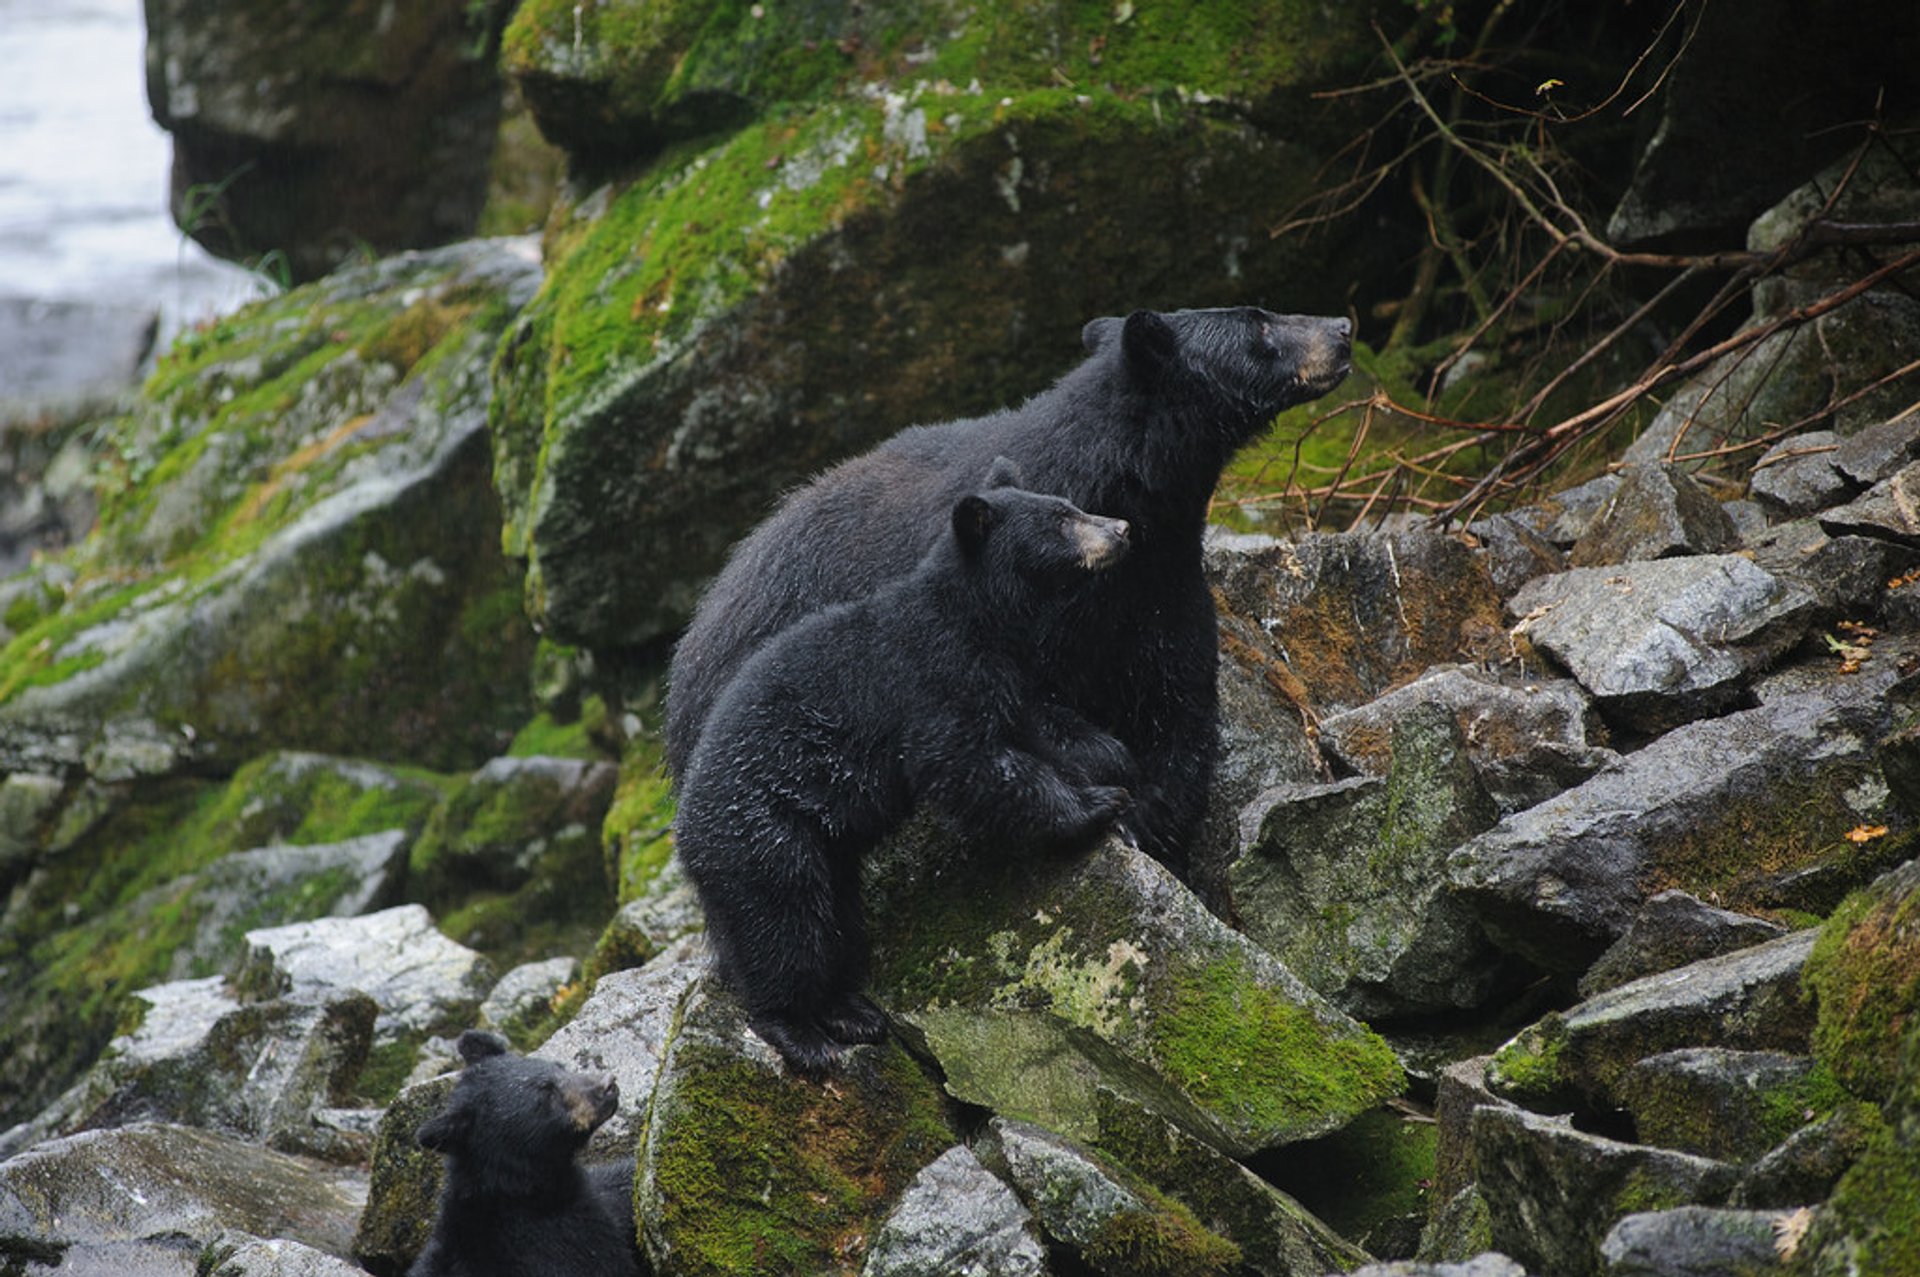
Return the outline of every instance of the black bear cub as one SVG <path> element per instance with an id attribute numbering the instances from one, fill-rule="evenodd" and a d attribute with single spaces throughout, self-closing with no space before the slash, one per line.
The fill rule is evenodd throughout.
<path id="1" fill-rule="evenodd" d="M 417 1131 L 418 1145 L 446 1156 L 446 1175 L 430 1241 L 409 1270 L 410 1277 L 636 1277 L 639 1272 L 631 1200 L 634 1164 L 629 1160 L 584 1169 L 575 1159 L 590 1135 L 616 1111 L 619 1090 L 611 1077 L 574 1073 L 554 1063 L 515 1055 L 499 1035 L 469 1029 L 457 1040 L 464 1067 L 446 1107 Z"/>
<path id="2" fill-rule="evenodd" d="M 675 825 L 677 852 L 700 894 L 720 972 L 741 995 L 755 1030 L 799 1073 L 817 1077 L 846 1045 L 884 1039 L 886 1018 L 861 992 L 869 957 L 858 880 L 862 855 L 924 803 L 964 837 L 1059 845 L 1087 842 L 1121 818 L 1134 761 L 1117 739 L 1049 700 L 1034 652 L 1054 638 L 1065 601 L 1128 553 L 1127 524 L 1085 513 L 1063 499 L 1022 490 L 1004 458 L 989 471 L 988 486 L 952 504 L 949 531 L 910 573 L 859 601 L 823 609 L 784 631 L 747 661 L 717 702 L 684 776 Z"/>

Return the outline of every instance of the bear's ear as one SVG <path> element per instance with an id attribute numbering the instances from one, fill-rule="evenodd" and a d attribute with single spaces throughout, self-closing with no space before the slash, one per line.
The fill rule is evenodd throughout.
<path id="1" fill-rule="evenodd" d="M 1026 488 L 1025 480 L 1017 465 L 1010 459 L 1003 455 L 995 458 L 988 471 L 984 484 L 985 489 L 1010 488 Z"/>
<path id="2" fill-rule="evenodd" d="M 1129 315 L 1125 321 L 1122 335 L 1123 351 L 1127 365 L 1141 375 L 1153 377 L 1174 363 L 1178 355 L 1178 337 L 1164 316 L 1152 311 L 1138 310 Z"/>
<path id="3" fill-rule="evenodd" d="M 475 1029 L 463 1031 L 456 1043 L 457 1051 L 465 1063 L 471 1065 L 483 1059 L 504 1054 L 509 1050 L 508 1042 L 497 1034 Z"/>
<path id="4" fill-rule="evenodd" d="M 986 541 L 994 519 L 993 507 L 985 498 L 977 494 L 970 494 L 959 500 L 953 508 L 952 519 L 954 533 L 963 551 L 973 553 Z"/>
<path id="5" fill-rule="evenodd" d="M 1083 326 L 1081 337 L 1083 346 L 1087 352 L 1093 353 L 1112 340 L 1120 330 L 1124 321 L 1117 317 L 1102 317 L 1091 320 Z"/>
<path id="6" fill-rule="evenodd" d="M 463 1111 L 449 1108 L 421 1125 L 416 1131 L 415 1140 L 419 1147 L 433 1152 L 446 1152 L 459 1142 L 466 1130 L 467 1120 Z"/>

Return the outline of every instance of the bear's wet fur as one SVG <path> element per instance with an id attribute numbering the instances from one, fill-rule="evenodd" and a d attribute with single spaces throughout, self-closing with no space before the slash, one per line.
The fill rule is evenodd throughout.
<path id="1" fill-rule="evenodd" d="M 418 1129 L 416 1143 L 446 1157 L 444 1182 L 430 1240 L 409 1270 L 410 1277 L 637 1277 L 639 1266 L 631 1197 L 634 1169 L 632 1159 L 584 1168 L 576 1158 L 592 1133 L 616 1110 L 619 1090 L 611 1076 L 576 1073 L 552 1062 L 516 1055 L 497 1034 L 468 1029 L 456 1043 L 465 1065 L 444 1109 Z"/>
<path id="2" fill-rule="evenodd" d="M 801 1075 L 819 1076 L 846 1045 L 882 1040 L 886 1017 L 862 993 L 869 957 L 858 882 L 861 857 L 923 804 L 968 838 L 1064 846 L 1084 845 L 1113 826 L 1126 807 L 1135 764 L 1119 741 L 1051 700 L 1035 672 L 1035 657 L 1081 590 L 1124 560 L 1129 536 L 1124 522 L 1086 514 L 1060 498 L 1022 491 L 1003 460 L 989 474 L 990 487 L 949 504 L 948 531 L 914 570 L 864 599 L 823 609 L 781 632 L 748 660 L 718 701 L 683 777 L 675 825 L 676 849 L 703 902 L 709 940 L 722 976 L 739 992 L 754 1028 Z"/>
<path id="3" fill-rule="evenodd" d="M 669 770 L 683 778 L 714 706 L 736 673 L 769 638 L 823 607 L 861 597 L 909 572 L 945 530 L 946 513 L 997 455 L 1011 458 L 1030 487 L 1131 524 L 1135 549 L 1124 563 L 1077 596 L 1057 632 L 1066 638 L 1041 654 L 1048 684 L 1062 702 L 1124 743 L 1142 769 L 1130 821 L 1143 849 L 1182 876 L 1205 806 L 1217 744 L 1217 634 L 1213 602 L 1202 572 L 1201 544 L 1211 492 L 1227 462 L 1283 409 L 1326 393 L 1346 375 L 1351 328 L 1345 319 L 1277 315 L 1253 307 L 1096 318 L 1083 331 L 1086 361 L 1022 406 L 983 417 L 912 428 L 795 491 L 732 552 L 674 653 L 668 686 L 666 734 Z"/>

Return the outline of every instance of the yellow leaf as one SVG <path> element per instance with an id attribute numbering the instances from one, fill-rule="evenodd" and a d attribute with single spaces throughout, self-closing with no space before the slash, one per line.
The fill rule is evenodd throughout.
<path id="1" fill-rule="evenodd" d="M 1844 837 L 1848 840 L 1857 844 L 1863 844 L 1886 836 L 1889 831 L 1887 826 L 1883 825 L 1870 826 L 1860 825 L 1846 833 Z"/>
<path id="2" fill-rule="evenodd" d="M 1549 78 L 1539 84 L 1536 90 L 1536 95 L 1544 96 L 1555 88 L 1564 86 L 1564 81 L 1557 78 Z"/>

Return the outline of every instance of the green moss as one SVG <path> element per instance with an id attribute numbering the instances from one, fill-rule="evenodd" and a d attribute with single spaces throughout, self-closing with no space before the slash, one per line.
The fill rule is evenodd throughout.
<path id="1" fill-rule="evenodd" d="M 1488 1072 L 1488 1084 L 1497 1094 L 1528 1104 L 1550 1104 L 1563 1095 L 1569 1083 L 1562 1064 L 1567 1038 L 1564 1021 L 1558 1013 L 1552 1013 L 1517 1035 L 1496 1053 Z"/>
<path id="2" fill-rule="evenodd" d="M 1206 1277 L 1235 1271 L 1243 1258 L 1240 1247 L 1201 1226 L 1186 1207 L 1149 1189 L 1159 1209 L 1151 1211 L 1117 1211 L 1102 1221 L 1084 1248 L 1087 1259 L 1101 1272 L 1117 1277 Z"/>
<path id="3" fill-rule="evenodd" d="M 1190 975 L 1172 989 L 1154 1027 L 1155 1051 L 1165 1068 L 1193 1095 L 1215 1109 L 1245 1115 L 1253 1125 L 1266 1129 L 1301 1129 L 1327 1114 L 1355 1113 L 1402 1090 L 1405 1078 L 1397 1059 L 1385 1042 L 1368 1030 L 1352 1036 L 1336 1035 L 1309 1010 L 1246 980 L 1244 975 L 1217 961 Z"/>
<path id="4" fill-rule="evenodd" d="M 861 1053 L 860 1074 L 828 1088 L 788 1078 L 710 1045 L 676 1046 L 670 1094 L 655 1101 L 669 1107 L 656 1114 L 648 1154 L 660 1217 L 656 1236 L 673 1255 L 675 1271 L 693 1277 L 726 1274 L 799 1274 L 857 1269 L 866 1240 L 909 1179 L 952 1142 L 936 1086 L 896 1043 Z"/>
<path id="5" fill-rule="evenodd" d="M 1610 1218 L 1620 1218 L 1628 1214 L 1666 1210 L 1692 1204 L 1694 1200 L 1691 1185 L 1677 1184 L 1667 1177 L 1645 1166 L 1636 1165 L 1630 1170 L 1614 1196 L 1611 1205 L 1605 1212 Z"/>
<path id="6" fill-rule="evenodd" d="M 1435 1123 L 1408 1120 L 1390 1109 L 1376 1108 L 1363 1114 L 1336 1133 L 1305 1144 L 1291 1146 L 1261 1164 L 1280 1187 L 1343 1236 L 1363 1242 L 1381 1225 L 1412 1216 L 1425 1217 L 1429 1209 L 1429 1190 L 1435 1177 L 1439 1130 Z"/>
<path id="7" fill-rule="evenodd" d="M 367 1061 L 356 1078 L 357 1100 L 371 1106 L 386 1106 L 399 1094 L 418 1059 L 422 1041 L 418 1035 L 403 1034 L 391 1040 L 376 1042 L 372 1047 Z"/>
<path id="8" fill-rule="evenodd" d="M 601 831 L 604 848 L 615 877 L 618 901 L 622 906 L 643 895 L 673 855 L 672 823 L 675 810 L 672 783 L 665 774 L 661 742 L 644 733 L 630 741 L 620 767 L 620 779 Z"/>
<path id="9" fill-rule="evenodd" d="M 1904 874 L 1898 883 L 1873 885 L 1850 896 L 1824 924 L 1804 970 L 1803 985 L 1818 1004 L 1813 1041 L 1815 1054 L 1851 1093 L 1883 1102 L 1892 1090 L 1900 1042 L 1916 1021 L 1915 1011 L 1920 1008 L 1920 891 L 1913 874 Z"/>
<path id="10" fill-rule="evenodd" d="M 559 722 L 551 714 L 541 713 L 530 720 L 515 735 L 506 752 L 509 757 L 555 757 L 597 761 L 605 756 L 588 734 L 586 723 L 580 719 L 569 722 Z"/>

